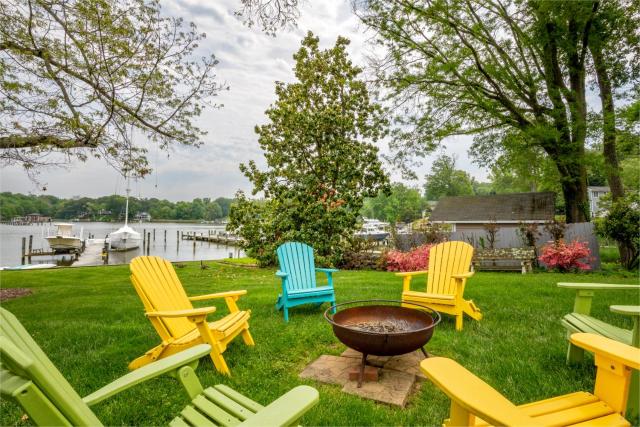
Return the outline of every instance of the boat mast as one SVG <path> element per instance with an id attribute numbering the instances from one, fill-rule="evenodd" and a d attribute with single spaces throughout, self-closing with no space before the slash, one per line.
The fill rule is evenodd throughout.
<path id="1" fill-rule="evenodd" d="M 128 177 L 127 178 L 126 198 L 125 211 L 125 228 L 128 224 L 128 211 L 129 203 L 130 185 L 130 181 Z"/>

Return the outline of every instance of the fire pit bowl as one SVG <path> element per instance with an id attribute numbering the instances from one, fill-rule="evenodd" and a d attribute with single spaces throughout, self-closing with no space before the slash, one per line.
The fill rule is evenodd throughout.
<path id="1" fill-rule="evenodd" d="M 416 306 L 416 308 L 401 307 L 402 301 L 382 300 L 369 300 L 365 301 L 353 301 L 335 305 L 326 310 L 324 314 L 326 320 L 332 325 L 333 331 L 337 338 L 347 346 L 363 354 L 358 384 L 360 388 L 367 355 L 390 356 L 405 354 L 420 349 L 427 356 L 423 346 L 431 339 L 435 327 L 440 321 L 440 314 L 436 311 L 422 305 L 403 303 L 407 305 Z M 330 313 L 334 307 L 338 310 L 335 315 Z"/>

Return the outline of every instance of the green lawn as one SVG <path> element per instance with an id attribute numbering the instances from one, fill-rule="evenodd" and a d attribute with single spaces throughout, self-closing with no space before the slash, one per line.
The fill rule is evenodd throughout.
<path id="1" fill-rule="evenodd" d="M 306 425 L 440 425 L 448 412 L 448 399 L 428 382 L 403 410 L 341 393 L 339 387 L 298 379 L 298 372 L 322 354 L 339 354 L 344 350 L 322 318 L 322 310 L 310 307 L 292 308 L 290 324 L 285 324 L 274 306 L 279 286 L 273 270 L 209 263 L 210 269 L 201 269 L 199 263 L 190 263 L 184 268 L 176 269 L 189 295 L 194 295 L 235 289 L 248 289 L 248 295 L 240 299 L 240 307 L 252 309 L 251 330 L 257 346 L 249 348 L 238 338 L 224 354 L 234 376 L 228 378 L 217 374 L 209 359 L 203 359 L 197 371 L 204 385 L 224 383 L 265 404 L 299 383 L 319 388 L 321 400 L 301 421 Z M 479 273 L 469 280 L 466 293 L 482 310 L 485 317 L 481 322 L 465 319 L 464 332 L 455 332 L 452 318 L 445 317 L 427 348 L 430 353 L 455 359 L 485 380 L 517 404 L 592 387 L 594 370 L 590 360 L 581 366 L 570 368 L 564 365 L 566 346 L 564 331 L 558 320 L 573 307 L 574 291 L 556 288 L 559 281 L 637 283 L 636 275 L 536 273 L 524 276 L 516 273 Z M 35 294 L 1 304 L 18 317 L 63 374 L 82 396 L 124 374 L 130 361 L 158 343 L 157 335 L 143 314 L 142 305 L 129 281 L 127 266 L 0 272 L 1 287 L 31 287 Z M 167 377 L 146 383 L 97 405 L 94 410 L 105 425 L 165 425 L 187 401 L 176 381 Z M 402 281 L 391 273 L 379 272 L 343 271 L 334 275 L 338 302 L 371 298 L 399 298 Z M 601 319 L 630 328 L 628 319 L 609 313 L 608 306 L 615 303 L 638 304 L 638 293 L 626 292 L 596 294 L 593 313 Z M 0 425 L 20 424 L 21 411 L 10 402 L 1 401 Z"/>

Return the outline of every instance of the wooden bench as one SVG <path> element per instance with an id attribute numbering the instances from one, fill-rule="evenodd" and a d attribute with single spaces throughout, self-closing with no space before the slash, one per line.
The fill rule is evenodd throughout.
<path id="1" fill-rule="evenodd" d="M 605 284 L 597 283 L 558 283 L 558 287 L 576 290 L 573 312 L 564 316 L 561 323 L 567 331 L 567 339 L 574 333 L 581 332 L 593 333 L 636 347 L 640 347 L 640 305 L 613 305 L 609 307 L 611 311 L 619 314 L 633 316 L 633 329 L 629 330 L 609 324 L 590 315 L 593 296 L 596 290 L 640 290 L 640 285 Z M 639 414 L 639 394 L 640 382 L 638 378 L 638 371 L 633 371 L 631 385 L 627 408 L 633 418 Z M 582 362 L 584 355 L 584 350 L 575 346 L 569 341 L 567 353 L 567 364 L 572 364 Z"/>
<path id="2" fill-rule="evenodd" d="M 533 263 L 535 259 L 535 249 L 532 247 L 521 247 L 518 248 L 483 249 L 476 251 L 472 260 L 472 264 L 473 270 L 519 270 L 524 274 L 532 271 Z M 495 261 L 520 261 L 520 265 L 495 264 Z M 487 261 L 492 261 L 491 265 L 486 264 Z"/>

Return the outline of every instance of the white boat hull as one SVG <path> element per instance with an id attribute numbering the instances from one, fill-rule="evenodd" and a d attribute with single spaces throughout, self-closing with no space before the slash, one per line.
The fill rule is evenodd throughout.
<path id="1" fill-rule="evenodd" d="M 111 250 L 124 251 L 134 249 L 139 247 L 142 239 L 140 234 L 131 228 L 126 226 L 109 235 L 109 241 Z"/>
<path id="2" fill-rule="evenodd" d="M 45 238 L 46 239 L 51 249 L 56 252 L 80 251 L 82 247 L 82 242 L 80 238 L 76 237 L 66 237 L 50 236 Z"/>

